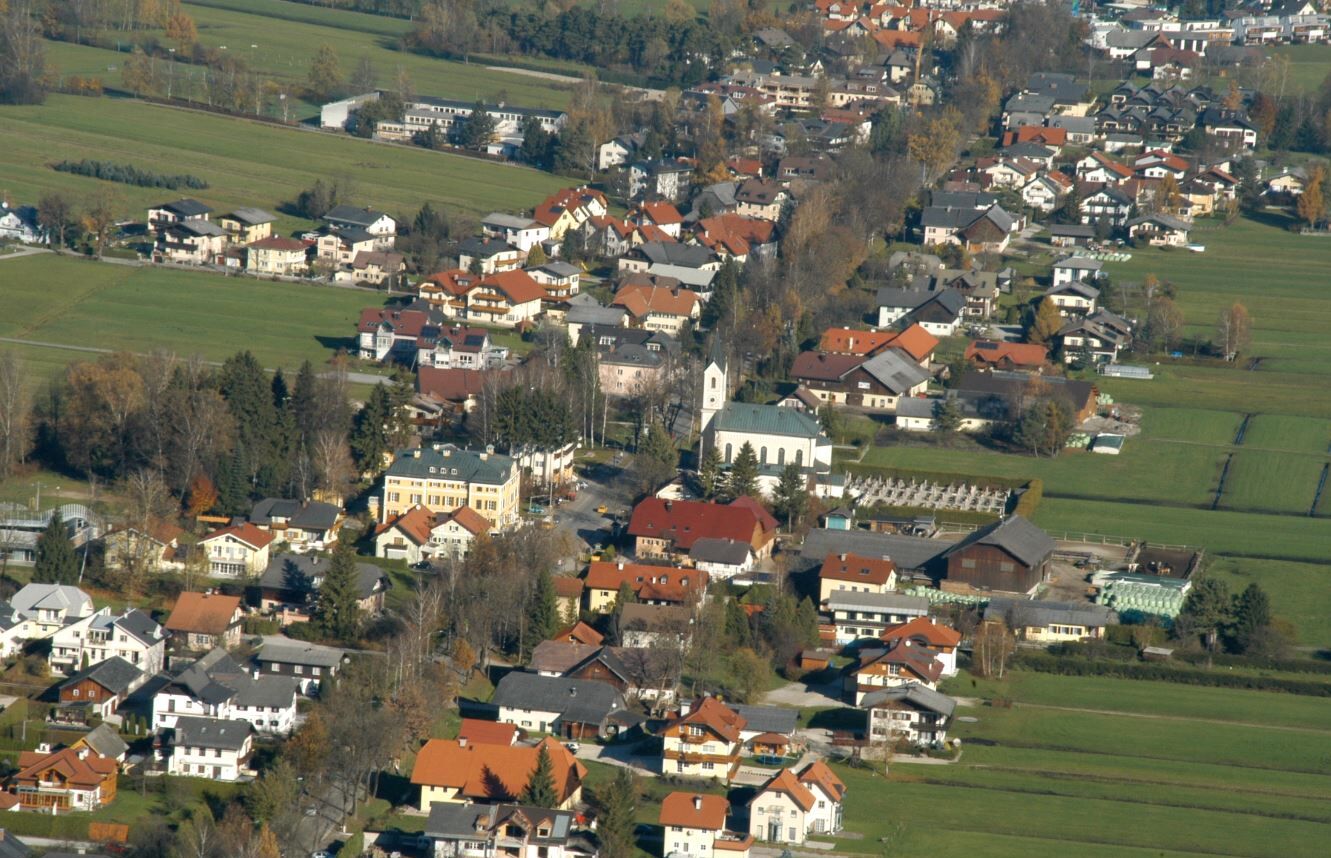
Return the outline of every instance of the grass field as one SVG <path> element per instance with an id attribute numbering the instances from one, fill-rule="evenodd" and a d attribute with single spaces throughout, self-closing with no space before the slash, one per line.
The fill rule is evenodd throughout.
<path id="1" fill-rule="evenodd" d="M 213 274 L 107 264 L 45 254 L 1 262 L 8 311 L 0 321 L 0 336 L 142 352 L 158 347 L 220 361 L 243 349 L 250 349 L 267 367 L 295 367 L 308 358 L 317 366 L 327 362 L 337 347 L 350 345 L 360 308 L 381 304 L 382 298 L 365 291 L 225 277 Z M 96 359 L 95 354 L 28 348 L 19 350 L 26 361 L 31 355 L 53 353 L 65 359 Z"/>
<path id="2" fill-rule="evenodd" d="M 1244 445 L 1269 450 L 1286 450 L 1325 455 L 1331 447 L 1331 421 L 1318 418 L 1307 418 L 1284 415 L 1262 414 L 1254 417 L 1250 422 L 1245 433 Z"/>
<path id="3" fill-rule="evenodd" d="M 1289 71 L 1287 86 L 1292 92 L 1313 93 L 1318 89 L 1331 71 L 1331 56 L 1321 45 L 1280 45 L 1267 48 L 1268 56 L 1281 56 L 1289 61 Z"/>
<path id="4" fill-rule="evenodd" d="M 394 87 L 399 69 L 407 71 L 418 93 L 448 98 L 502 100 L 526 106 L 560 108 L 568 104 L 569 84 L 492 67 L 490 63 L 449 61 L 397 50 L 398 41 L 412 26 L 406 20 L 274 0 L 207 0 L 186 5 L 186 11 L 195 19 L 200 44 L 234 52 L 260 74 L 291 86 L 297 94 L 304 88 L 312 55 L 323 44 L 331 45 L 339 56 L 344 78 L 349 79 L 362 57 L 368 58 L 375 68 L 378 86 Z M 61 75 L 95 75 L 111 86 L 120 86 L 120 67 L 126 56 L 111 49 L 48 41 L 48 55 Z M 184 97 L 203 98 L 201 71 L 182 64 L 174 70 L 173 92 Z M 316 116 L 318 105 L 296 96 L 291 104 L 292 119 Z M 576 77 L 579 68 L 570 66 L 564 70 Z"/>
<path id="5" fill-rule="evenodd" d="M 1127 855 L 1312 856 L 1322 854 L 1331 825 L 1331 737 L 1322 700 L 1259 692 L 1241 692 L 1125 680 L 1059 677 L 1016 672 L 1000 683 L 973 680 L 964 675 L 944 686 L 952 694 L 1014 699 L 1015 708 L 965 707 L 957 711 L 975 722 L 953 724 L 964 748 L 960 763 L 938 766 L 895 764 L 887 775 L 843 768 L 837 772 L 847 783 L 846 830 L 864 839 L 838 838 L 838 848 L 855 853 L 1026 855 L 1038 854 Z"/>
<path id="6" fill-rule="evenodd" d="M 1306 514 L 1312 505 L 1325 458 L 1286 453 L 1245 449 L 1246 445 L 1235 454 L 1219 506 L 1230 509 L 1243 509 Z"/>
<path id="7" fill-rule="evenodd" d="M 424 202 L 477 214 L 530 208 L 566 181 L 529 169 L 407 147 L 376 144 L 344 136 L 330 135 L 119 99 L 52 96 L 44 106 L 0 107 L 5 144 L 5 189 L 17 199 L 35 201 L 44 192 L 58 190 L 83 199 L 103 182 L 52 170 L 49 165 L 63 159 L 97 158 L 165 171 L 194 173 L 210 183 L 210 188 L 192 194 L 217 209 L 246 205 L 273 210 L 319 178 L 343 177 L 351 182 L 357 202 L 409 218 Z M 125 200 L 127 217 L 143 219 L 146 207 L 180 195 L 174 192 L 112 184 Z M 278 225 L 286 230 L 306 222 L 288 218 Z"/>

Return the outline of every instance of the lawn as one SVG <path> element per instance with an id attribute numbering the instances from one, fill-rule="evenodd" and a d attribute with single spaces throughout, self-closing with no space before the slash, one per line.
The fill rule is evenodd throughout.
<path id="1" fill-rule="evenodd" d="M 1289 61 L 1289 71 L 1286 85 L 1291 91 L 1309 94 L 1315 93 L 1331 71 L 1331 56 L 1321 45 L 1281 45 L 1267 47 L 1268 56 L 1281 56 Z"/>
<path id="2" fill-rule="evenodd" d="M 351 344 L 360 309 L 381 304 L 382 298 L 366 291 L 226 277 L 208 273 L 115 265 L 47 254 L 0 262 L 6 281 L 7 314 L 0 321 L 0 336 L 144 352 L 159 347 L 220 362 L 241 349 L 251 350 L 265 366 L 294 368 L 307 359 L 318 365 L 325 363 L 337 348 Z M 95 354 L 58 350 L 24 349 L 23 358 L 38 351 L 54 353 L 64 360 L 97 358 Z"/>
<path id="3" fill-rule="evenodd" d="M 35 202 L 44 192 L 62 191 L 79 201 L 105 182 L 52 170 L 49 164 L 65 159 L 97 158 L 175 173 L 191 173 L 204 179 L 212 187 L 192 194 L 220 211 L 244 205 L 274 210 L 319 179 L 338 178 L 351 183 L 355 202 L 409 217 L 425 202 L 473 214 L 527 209 L 567 182 L 531 169 L 407 147 L 372 143 L 358 139 L 157 106 L 131 100 L 52 95 L 44 106 L 0 107 L 0 125 L 5 129 L 5 189 L 18 200 Z M 112 184 L 125 203 L 125 216 L 142 219 L 147 206 L 171 198 L 176 192 Z M 285 231 L 308 223 L 289 216 L 278 224 Z"/>
<path id="4" fill-rule="evenodd" d="M 1254 510 L 1300 514 L 1306 515 L 1312 506 L 1325 458 L 1298 454 L 1246 449 L 1246 445 L 1235 454 L 1231 463 L 1220 506 L 1227 509 Z"/>
<path id="5" fill-rule="evenodd" d="M 1170 407 L 1151 407 L 1143 409 L 1142 428 L 1146 438 L 1157 440 L 1170 440 L 1221 446 L 1231 445 L 1243 418 L 1241 413 L 1194 408 Z"/>
<path id="6" fill-rule="evenodd" d="M 1320 454 L 1326 454 L 1331 448 L 1331 420 L 1282 415 L 1258 414 L 1251 419 L 1245 433 L 1243 447 L 1273 450 L 1284 450 Z"/>
<path id="7" fill-rule="evenodd" d="M 1208 573 L 1226 580 L 1234 592 L 1240 591 L 1249 584 L 1256 582 L 1267 592 L 1279 617 L 1292 623 L 1301 645 L 1319 647 L 1331 651 L 1331 588 L 1326 583 L 1331 572 L 1325 564 L 1326 553 L 1324 549 L 1319 556 L 1320 563 L 1306 563 L 1277 560 L 1234 557 L 1215 557 L 1208 567 Z"/>
<path id="8" fill-rule="evenodd" d="M 957 712 L 974 721 L 956 723 L 952 732 L 963 740 L 961 761 L 944 767 L 894 763 L 888 776 L 863 769 L 837 768 L 848 787 L 845 815 L 847 837 L 835 838 L 839 850 L 856 853 L 982 855 L 1141 855 L 1305 856 L 1322 855 L 1331 820 L 1331 738 L 1321 701 L 1272 693 L 1228 691 L 1125 680 L 1058 677 L 1017 672 L 1001 682 L 973 681 L 965 674 L 946 689 L 958 694 L 1007 697 L 1017 701 L 1015 708 L 964 707 Z M 1038 703 L 1133 714 L 1032 708 Z M 1208 723 L 1222 720 L 1251 721 L 1253 725 Z"/>

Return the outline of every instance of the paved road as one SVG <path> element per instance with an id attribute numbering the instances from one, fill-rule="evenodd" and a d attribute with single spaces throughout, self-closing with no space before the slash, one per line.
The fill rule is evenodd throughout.
<path id="1" fill-rule="evenodd" d="M 591 546 L 598 547 L 609 539 L 613 513 L 626 513 L 633 496 L 631 481 L 627 469 L 631 458 L 625 455 L 619 462 L 592 466 L 582 478 L 586 484 L 575 499 L 556 507 L 554 517 L 557 524 L 576 533 L 578 537 Z M 595 510 L 603 504 L 608 508 L 605 515 Z"/>
<path id="2" fill-rule="evenodd" d="M 25 246 L 12 252 L 4 254 L 0 254 L 0 261 L 14 259 L 32 255 L 52 252 L 48 249 L 43 247 Z"/>

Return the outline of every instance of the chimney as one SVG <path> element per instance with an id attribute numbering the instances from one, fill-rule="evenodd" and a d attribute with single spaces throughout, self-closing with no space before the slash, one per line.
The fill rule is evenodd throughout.
<path id="1" fill-rule="evenodd" d="M 665 511 L 670 512 L 673 504 L 672 500 L 666 500 L 664 505 Z"/>
<path id="2" fill-rule="evenodd" d="M 460 747 L 464 748 L 467 747 L 467 738 L 460 736 L 457 740 Z"/>
<path id="3" fill-rule="evenodd" d="M 618 570 L 620 571 L 624 570 L 625 566 L 625 562 L 619 559 L 616 564 Z"/>
<path id="4" fill-rule="evenodd" d="M 701 810 L 702 806 L 702 795 L 695 795 L 693 798 L 693 802 L 695 810 Z"/>
<path id="5" fill-rule="evenodd" d="M 569 690 L 569 694 L 570 698 L 576 697 L 577 693 L 577 689 L 576 686 L 570 686 Z"/>
<path id="6" fill-rule="evenodd" d="M 839 560 L 843 562 L 847 560 L 847 554 L 842 552 L 839 556 Z"/>

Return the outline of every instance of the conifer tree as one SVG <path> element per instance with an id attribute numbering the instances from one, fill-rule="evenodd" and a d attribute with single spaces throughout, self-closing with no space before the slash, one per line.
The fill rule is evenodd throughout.
<path id="1" fill-rule="evenodd" d="M 540 746 L 535 767 L 521 796 L 522 803 L 533 806 L 545 808 L 555 808 L 559 802 L 553 776 L 552 765 L 547 744 L 543 742 Z"/>
<path id="2" fill-rule="evenodd" d="M 357 637 L 361 620 L 359 602 L 358 574 L 354 551 L 348 537 L 338 539 L 331 563 L 319 589 L 315 620 L 321 630 L 326 636 L 345 642 L 353 641 Z"/>
<path id="3" fill-rule="evenodd" d="M 755 452 L 751 444 L 746 441 L 740 448 L 731 466 L 727 482 L 727 496 L 732 499 L 747 495 L 751 496 L 756 495 L 758 490 L 757 481 L 759 470 L 759 463 Z"/>
<path id="4" fill-rule="evenodd" d="M 542 569 L 536 577 L 535 586 L 528 609 L 527 628 L 524 643 L 527 657 L 538 643 L 549 639 L 559 628 L 560 619 L 557 599 L 552 576 L 548 569 Z"/>
<path id="5" fill-rule="evenodd" d="M 637 803 L 637 786 L 635 777 L 630 769 L 620 766 L 611 782 L 607 786 L 598 804 L 600 812 L 598 821 L 597 832 L 601 845 L 600 854 L 602 858 L 631 858 L 635 851 L 634 831 L 636 827 Z"/>
<path id="6" fill-rule="evenodd" d="M 38 538 L 36 549 L 36 559 L 33 577 L 33 582 L 57 584 L 74 584 L 78 581 L 79 561 L 65 524 L 58 509 L 52 511 L 52 516 L 47 526 Z"/>

